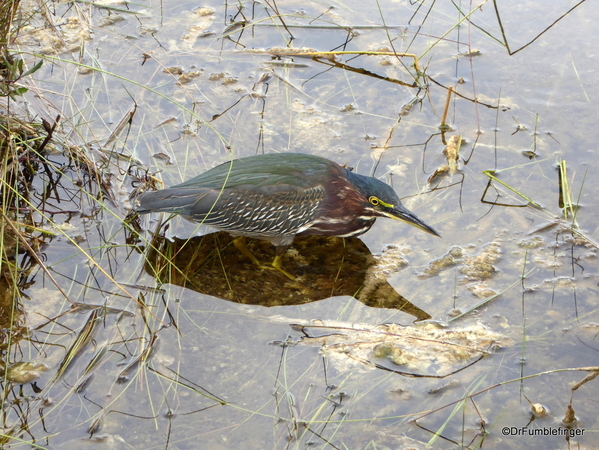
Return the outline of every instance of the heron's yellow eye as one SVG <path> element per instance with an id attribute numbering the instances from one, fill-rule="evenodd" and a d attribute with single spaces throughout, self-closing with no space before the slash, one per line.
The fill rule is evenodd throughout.
<path id="1" fill-rule="evenodd" d="M 375 196 L 371 196 L 369 199 L 369 202 L 374 206 L 378 206 L 380 204 L 380 200 L 376 197 Z"/>
<path id="2" fill-rule="evenodd" d="M 372 196 L 368 199 L 370 204 L 376 207 L 380 206 L 386 208 L 393 209 L 394 205 L 387 203 L 375 196 Z"/>

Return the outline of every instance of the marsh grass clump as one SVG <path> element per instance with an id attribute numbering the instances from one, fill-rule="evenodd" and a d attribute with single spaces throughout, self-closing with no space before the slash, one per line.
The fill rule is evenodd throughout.
<path id="1" fill-rule="evenodd" d="M 49 172 L 46 156 L 51 147 L 51 138 L 54 128 L 47 123 L 33 122 L 17 115 L 19 97 L 28 91 L 22 82 L 24 78 L 33 73 L 41 67 L 41 61 L 29 68 L 19 54 L 10 48 L 18 29 L 14 21 L 19 4 L 18 0 L 0 3 L 0 274 L 0 327 L 10 330 L 13 338 L 20 334 L 22 323 L 22 305 L 20 301 L 28 284 L 29 274 L 36 265 L 39 258 L 37 253 L 43 244 L 44 235 L 36 230 L 34 215 L 44 194 L 38 195 L 38 200 L 33 199 L 35 181 L 39 172 Z"/>

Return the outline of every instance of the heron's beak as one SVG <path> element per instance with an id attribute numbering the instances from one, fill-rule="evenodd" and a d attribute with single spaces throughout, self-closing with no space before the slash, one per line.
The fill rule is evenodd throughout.
<path id="1" fill-rule="evenodd" d="M 437 231 L 420 219 L 406 208 L 402 205 L 396 205 L 390 210 L 382 212 L 385 216 L 396 220 L 402 221 L 428 233 L 436 236 L 441 237 Z"/>

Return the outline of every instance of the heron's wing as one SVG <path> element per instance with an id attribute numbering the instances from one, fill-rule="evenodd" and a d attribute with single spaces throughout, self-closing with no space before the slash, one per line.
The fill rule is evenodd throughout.
<path id="1" fill-rule="evenodd" d="M 307 228 L 313 221 L 316 210 L 324 198 L 325 192 L 322 186 L 300 190 L 292 187 L 288 190 L 284 190 L 282 186 L 278 186 L 278 191 L 267 195 L 257 190 L 229 190 L 223 191 L 216 201 L 210 201 L 209 196 L 205 195 L 191 206 L 188 211 L 181 213 L 193 219 L 222 230 L 265 237 L 289 234 L 296 234 Z"/>
<path id="2" fill-rule="evenodd" d="M 255 186 L 250 190 L 246 184 L 240 189 L 227 189 L 222 191 L 208 188 L 189 188 L 182 186 L 146 193 L 139 197 L 137 211 L 141 213 L 156 212 L 165 212 L 176 213 L 221 230 L 265 237 L 286 234 L 296 234 L 308 228 L 313 221 L 318 207 L 325 197 L 325 189 L 319 185 L 304 190 L 295 186 L 278 184 L 273 193 L 265 194 L 266 188 Z"/>
<path id="3" fill-rule="evenodd" d="M 312 187 L 316 184 L 324 182 L 330 171 L 339 167 L 334 162 L 310 155 L 287 153 L 289 154 L 271 154 L 228 161 L 182 183 L 171 187 L 180 188 L 191 188 L 206 187 L 216 189 L 221 189 L 225 187 L 229 189 L 252 190 L 261 187 L 267 190 L 275 187 L 285 189 L 307 189 Z"/>
<path id="4" fill-rule="evenodd" d="M 143 194 L 136 199 L 137 204 L 136 211 L 140 213 L 162 212 L 166 212 L 178 214 L 185 214 L 194 203 L 199 202 L 206 204 L 214 204 L 218 197 L 218 192 L 208 188 L 183 189 L 179 188 L 168 188 L 163 190 L 147 192 Z"/>

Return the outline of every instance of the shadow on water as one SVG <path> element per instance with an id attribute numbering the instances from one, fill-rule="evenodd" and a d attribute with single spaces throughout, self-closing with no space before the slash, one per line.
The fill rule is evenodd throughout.
<path id="1" fill-rule="evenodd" d="M 184 240 L 176 238 L 172 241 L 162 237 L 155 238 L 148 253 L 145 270 L 163 283 L 175 284 L 202 293 L 237 303 L 257 305 L 266 307 L 300 305 L 335 296 L 351 296 L 370 307 L 400 310 L 421 320 L 430 319 L 430 315 L 411 303 L 391 286 L 384 275 L 377 272 L 376 260 L 364 243 L 356 238 L 334 238 L 319 236 L 296 237 L 293 246 L 283 258 L 284 269 L 294 275 L 293 281 L 275 270 L 262 269 L 253 264 L 232 244 L 233 238 L 224 231 Z M 275 255 L 274 248 L 266 241 L 250 240 L 247 245 L 260 261 L 272 261 Z"/>

